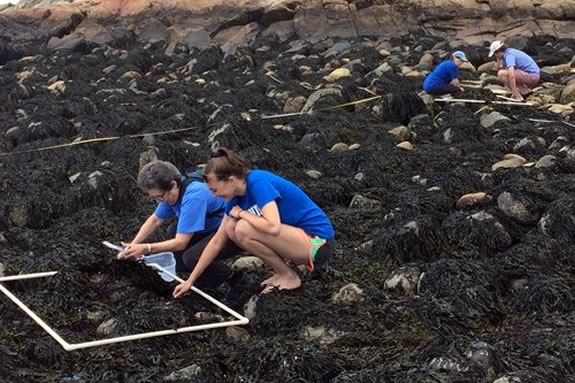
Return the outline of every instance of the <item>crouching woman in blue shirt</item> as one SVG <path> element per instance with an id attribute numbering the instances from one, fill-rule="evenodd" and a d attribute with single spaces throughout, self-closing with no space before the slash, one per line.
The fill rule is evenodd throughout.
<path id="1" fill-rule="evenodd" d="M 177 272 L 189 272 L 193 270 L 202 252 L 216 232 L 224 216 L 226 201 L 212 194 L 204 182 L 197 182 L 181 174 L 179 170 L 169 162 L 156 160 L 145 165 L 138 174 L 138 185 L 158 203 L 155 212 L 149 216 L 130 244 L 124 243 L 126 249 L 120 254 L 121 258 L 134 260 L 146 254 L 170 251 L 175 253 Z M 218 260 L 211 264 L 200 282 L 204 287 L 215 287 L 232 277 L 232 270 L 222 262 Z M 158 242 L 146 242 L 147 238 L 159 228 L 166 221 L 177 217 L 177 222 L 168 229 L 168 235 L 170 239 Z M 230 257 L 242 251 L 232 243 L 218 250 L 221 258 Z"/>
<path id="2" fill-rule="evenodd" d="M 310 271 L 324 265 L 334 252 L 334 229 L 327 215 L 298 186 L 279 176 L 265 170 L 250 170 L 239 156 L 225 148 L 218 148 L 212 155 L 204 170 L 204 176 L 209 187 L 216 196 L 222 197 L 227 201 L 226 214 L 217 232 L 206 247 L 187 281 L 177 286 L 173 293 L 174 297 L 179 297 L 188 291 L 229 240 L 245 250 L 263 260 L 273 270 L 273 275 L 262 282 L 265 292 L 275 289 L 295 289 L 301 286 L 301 281 L 297 273 L 287 265 L 286 260 L 299 264 L 305 264 Z"/>

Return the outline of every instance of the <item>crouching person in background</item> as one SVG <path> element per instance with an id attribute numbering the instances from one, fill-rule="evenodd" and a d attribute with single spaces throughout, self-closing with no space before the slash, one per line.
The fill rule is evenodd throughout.
<path id="1" fill-rule="evenodd" d="M 464 91 L 459 82 L 459 73 L 458 68 L 464 63 L 468 62 L 467 58 L 462 51 L 456 51 L 451 55 L 451 60 L 447 60 L 438 65 L 426 78 L 424 82 L 423 88 L 426 93 L 437 96 L 446 94 L 459 95 Z"/>
<path id="2" fill-rule="evenodd" d="M 540 68 L 532 58 L 523 51 L 508 47 L 501 41 L 494 41 L 490 47 L 489 57 L 495 56 L 497 65 L 499 79 L 503 82 L 511 93 L 512 98 L 516 100 L 522 101 L 527 94 L 539 83 L 540 77 Z"/>

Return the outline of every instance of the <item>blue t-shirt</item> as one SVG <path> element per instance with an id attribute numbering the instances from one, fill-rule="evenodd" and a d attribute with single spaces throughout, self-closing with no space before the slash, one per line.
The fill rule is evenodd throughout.
<path id="1" fill-rule="evenodd" d="M 533 59 L 525 53 L 519 50 L 512 48 L 507 48 L 504 53 L 503 60 L 503 66 L 506 68 L 513 67 L 515 68 L 531 74 L 540 74 L 540 69 Z"/>
<path id="2" fill-rule="evenodd" d="M 233 206 L 237 206 L 261 217 L 261 209 L 270 202 L 275 201 L 278 207 L 281 223 L 300 228 L 310 235 L 318 236 L 323 239 L 332 239 L 336 235 L 331 222 L 325 213 L 298 186 L 283 178 L 270 172 L 262 170 L 251 170 L 246 177 L 246 188 L 245 195 L 232 198 L 227 204 L 226 209 L 228 215 Z"/>
<path id="3" fill-rule="evenodd" d="M 191 182 L 186 188 L 183 197 L 176 204 L 172 205 L 162 201 L 156 207 L 155 214 L 159 219 L 166 220 L 175 216 L 178 216 L 177 233 L 184 234 L 213 232 L 217 230 L 223 217 L 223 212 L 226 202 L 223 198 L 215 197 L 206 185 L 202 182 Z M 222 209 L 221 213 L 212 217 L 207 217 L 208 213 L 215 212 Z"/>
<path id="4" fill-rule="evenodd" d="M 454 79 L 458 78 L 458 68 L 454 61 L 448 60 L 439 64 L 425 79 L 423 87 L 424 91 L 433 93 L 435 91 L 439 90 L 450 83 Z"/>

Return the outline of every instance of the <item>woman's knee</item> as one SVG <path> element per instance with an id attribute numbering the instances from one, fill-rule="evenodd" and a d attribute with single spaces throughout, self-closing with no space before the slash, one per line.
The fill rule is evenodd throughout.
<path id="1" fill-rule="evenodd" d="M 508 70 L 504 69 L 502 69 L 498 71 L 498 78 L 504 81 L 507 79 L 508 75 Z"/>
<path id="2" fill-rule="evenodd" d="M 226 233 L 228 237 L 229 238 L 233 241 L 235 242 L 236 241 L 235 234 L 235 229 L 237 221 L 231 218 L 227 220 L 225 228 Z"/>
<path id="3" fill-rule="evenodd" d="M 254 230 L 253 226 L 245 220 L 240 220 L 236 222 L 234 234 L 236 239 L 236 243 L 240 244 L 245 243 L 245 241 L 253 238 Z"/>

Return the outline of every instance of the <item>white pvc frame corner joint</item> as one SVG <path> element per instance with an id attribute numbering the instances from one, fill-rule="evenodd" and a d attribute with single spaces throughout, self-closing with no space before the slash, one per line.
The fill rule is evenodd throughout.
<path id="1" fill-rule="evenodd" d="M 79 343 L 69 343 L 65 340 L 33 311 L 29 308 L 19 299 L 6 288 L 1 282 L 40 278 L 52 276 L 58 273 L 57 271 L 46 272 L 0 277 L 0 290 L 40 326 L 67 351 L 71 351 L 93 347 L 130 341 L 150 338 L 168 335 L 173 335 L 202 330 L 240 325 L 245 325 L 249 323 L 249 319 L 243 316 L 209 295 L 192 285 L 192 291 L 196 293 L 228 313 L 236 319 L 231 321 L 205 324 L 185 327 L 176 329 L 162 330 L 138 334 L 123 336 Z M 155 263 L 153 268 L 170 276 L 181 283 L 186 282 Z"/>

